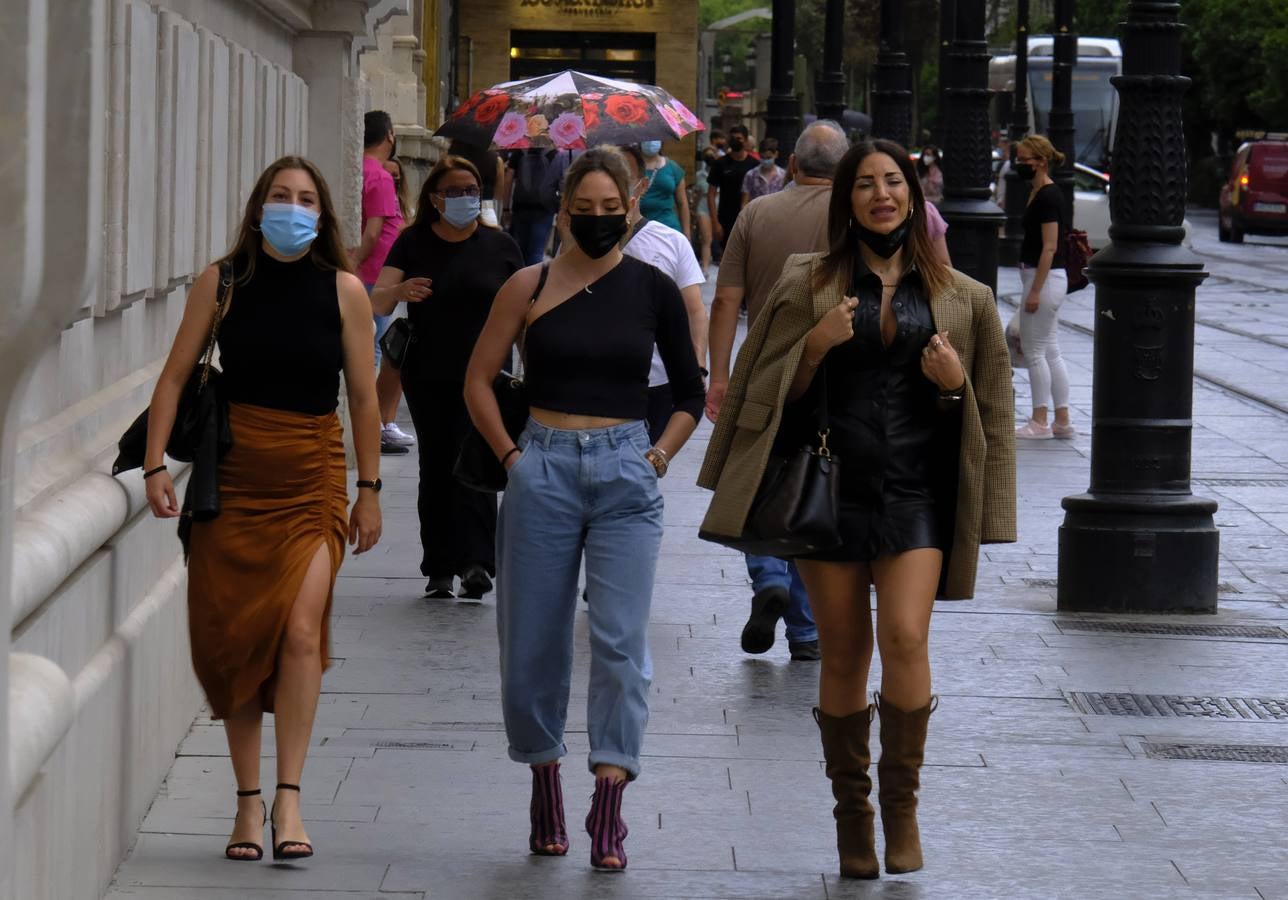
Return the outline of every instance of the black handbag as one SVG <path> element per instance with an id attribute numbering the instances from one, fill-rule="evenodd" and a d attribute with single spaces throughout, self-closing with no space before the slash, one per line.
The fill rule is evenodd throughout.
<path id="1" fill-rule="evenodd" d="M 496 457 L 490 446 L 477 429 L 472 427 L 462 442 L 452 474 L 465 487 L 482 492 L 495 493 L 505 490 L 508 475 L 504 466 Z M 502 370 L 494 379 L 493 389 L 505 428 L 510 437 L 516 441 L 525 428 L 529 414 L 529 403 L 522 378 Z"/>
<path id="2" fill-rule="evenodd" d="M 818 420 L 818 447 L 806 445 L 790 456 L 770 458 L 746 518 L 742 535 L 734 537 L 702 531 L 700 537 L 750 554 L 786 558 L 829 550 L 843 543 L 839 531 L 839 481 L 840 461 L 826 445 L 829 433 L 825 371 L 821 367 L 815 378 L 821 378 Z"/>
<path id="3" fill-rule="evenodd" d="M 172 458 L 193 464 L 183 503 L 179 534 L 186 556 L 188 532 L 192 522 L 212 519 L 219 514 L 218 462 L 233 445 L 227 401 L 222 390 L 220 371 L 211 364 L 220 325 L 227 308 L 232 284 L 232 266 L 227 262 L 220 265 L 215 313 L 203 355 L 190 375 L 180 396 L 166 452 Z M 112 467 L 113 474 L 142 466 L 146 450 L 149 411 L 145 409 L 128 428 L 118 443 L 118 455 Z"/>
<path id="4" fill-rule="evenodd" d="M 453 476 L 467 488 L 487 493 L 495 493 L 504 491 L 509 474 L 486 440 L 473 426 L 461 444 L 453 470 Z M 508 434 L 516 442 L 526 426 L 529 415 L 529 402 L 522 378 L 503 370 L 493 380 L 493 390 L 503 423 Z M 542 268 L 538 283 L 529 302 L 529 310 L 536 301 L 547 280 L 549 265 L 547 261 Z M 522 362 L 526 332 L 526 326 L 519 336 L 519 355 Z"/>
<path id="5" fill-rule="evenodd" d="M 412 336 L 412 326 L 407 318 L 399 318 L 392 321 L 386 329 L 379 342 L 383 358 L 387 358 L 392 366 L 400 369 L 405 361 L 407 352 Z"/>

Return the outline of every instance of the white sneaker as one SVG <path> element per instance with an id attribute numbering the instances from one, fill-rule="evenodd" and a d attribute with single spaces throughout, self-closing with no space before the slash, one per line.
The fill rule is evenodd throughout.
<path id="1" fill-rule="evenodd" d="M 381 436 L 382 442 L 393 444 L 400 446 L 410 446 L 415 444 L 415 438 L 405 433 L 398 427 L 396 423 L 390 423 L 382 426 Z"/>

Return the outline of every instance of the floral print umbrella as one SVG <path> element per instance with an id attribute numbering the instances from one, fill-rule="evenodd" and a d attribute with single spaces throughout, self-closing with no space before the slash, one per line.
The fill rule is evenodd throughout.
<path id="1" fill-rule="evenodd" d="M 434 134 L 503 150 L 549 147 L 575 150 L 598 144 L 632 144 L 647 140 L 674 140 L 705 128 L 699 119 L 678 100 L 659 87 L 632 83 L 569 70 L 550 75 L 499 84 L 474 94 Z"/>

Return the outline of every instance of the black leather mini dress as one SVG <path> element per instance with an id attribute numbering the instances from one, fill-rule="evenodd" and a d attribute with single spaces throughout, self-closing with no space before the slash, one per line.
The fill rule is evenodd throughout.
<path id="1" fill-rule="evenodd" d="M 840 460 L 840 521 L 842 546 L 802 558 L 835 561 L 869 561 L 915 548 L 946 548 L 945 538 L 951 536 L 951 521 L 945 522 L 943 489 L 945 466 L 956 469 L 940 439 L 946 433 L 951 434 L 937 400 L 938 388 L 921 371 L 921 353 L 936 331 L 925 286 L 915 270 L 904 276 L 890 303 L 897 327 L 889 347 L 883 343 L 880 319 L 882 286 L 878 276 L 861 266 L 853 281 L 852 292 L 860 301 L 854 315 L 854 337 L 829 352 L 812 387 L 797 403 L 787 420 L 798 439 L 813 430 L 822 377 L 826 378 L 831 450 Z"/>

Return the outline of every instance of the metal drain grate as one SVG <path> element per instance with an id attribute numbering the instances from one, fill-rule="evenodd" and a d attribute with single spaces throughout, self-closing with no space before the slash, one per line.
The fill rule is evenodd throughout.
<path id="1" fill-rule="evenodd" d="M 1215 637 L 1267 638 L 1281 640 L 1288 637 L 1288 633 L 1281 628 L 1273 626 L 1180 624 L 1171 623 L 1057 620 L 1056 625 L 1063 632 L 1100 632 Z"/>
<path id="2" fill-rule="evenodd" d="M 402 749 L 425 750 L 458 750 L 458 745 L 448 742 L 379 740 L 375 745 L 375 749 Z"/>
<path id="3" fill-rule="evenodd" d="M 1275 721 L 1288 721 L 1288 699 L 1252 698 L 1203 697 L 1180 695 L 1148 695 L 1124 693 L 1071 692 L 1068 696 L 1070 704 L 1083 714 L 1147 717 L 1167 717 Z"/>
<path id="4" fill-rule="evenodd" d="M 1147 757 L 1155 759 L 1244 762 L 1258 763 L 1288 764 L 1288 746 L 1262 745 L 1147 743 L 1140 744 Z"/>
<path id="5" fill-rule="evenodd" d="M 1193 484 L 1210 487 L 1262 487 L 1281 488 L 1288 487 L 1288 480 L 1282 479 L 1244 479 L 1213 478 L 1209 479 L 1195 479 Z"/>

